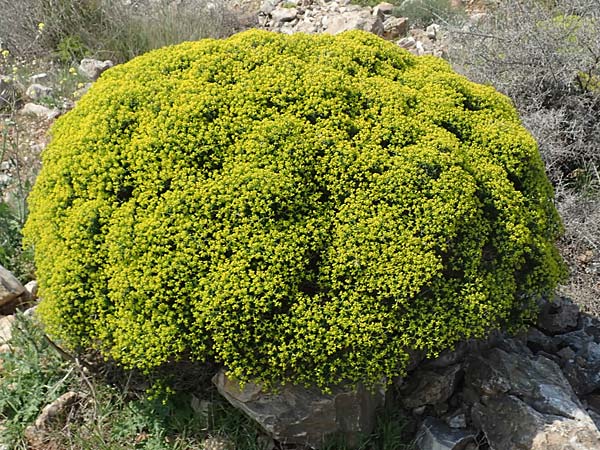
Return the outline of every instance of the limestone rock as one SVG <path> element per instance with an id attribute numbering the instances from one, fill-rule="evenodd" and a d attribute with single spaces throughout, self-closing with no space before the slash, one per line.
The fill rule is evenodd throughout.
<path id="1" fill-rule="evenodd" d="M 94 59 L 88 58 L 82 59 L 78 68 L 78 72 L 83 76 L 93 81 L 97 80 L 102 73 L 115 65 L 113 62 L 109 60 L 102 61 Z"/>
<path id="2" fill-rule="evenodd" d="M 385 397 L 383 390 L 372 394 L 361 386 L 356 390 L 334 388 L 332 394 L 323 394 L 319 390 L 289 385 L 280 387 L 277 393 L 265 392 L 260 385 L 247 382 L 241 390 L 238 381 L 230 378 L 221 370 L 212 380 L 218 390 L 232 405 L 241 410 L 258 423 L 273 439 L 292 444 L 307 445 L 318 448 L 327 436 L 334 433 L 342 433 L 348 442 L 353 442 L 361 435 L 370 433 L 374 425 L 376 408 L 383 404 Z"/>
<path id="3" fill-rule="evenodd" d="M 0 345 L 4 344 L 10 341 L 12 337 L 12 327 L 15 320 L 15 315 L 10 315 L 8 316 L 0 317 Z"/>
<path id="4" fill-rule="evenodd" d="M 60 115 L 60 111 L 56 108 L 52 109 L 44 106 L 33 103 L 26 103 L 20 111 L 21 114 L 26 115 L 32 115 L 46 120 L 50 120 L 54 119 Z"/>
<path id="5" fill-rule="evenodd" d="M 373 15 L 383 14 L 384 16 L 391 15 L 393 10 L 395 7 L 395 5 L 391 3 L 386 2 L 382 2 L 377 5 L 373 8 Z"/>
<path id="6" fill-rule="evenodd" d="M 389 17 L 384 21 L 383 26 L 384 31 L 383 33 L 383 37 L 390 40 L 397 39 L 406 35 L 409 29 L 409 25 L 408 18 L 404 17 Z"/>
<path id="7" fill-rule="evenodd" d="M 53 89 L 49 87 L 36 83 L 29 85 L 26 91 L 26 94 L 31 100 L 36 101 L 52 95 Z"/>
<path id="8" fill-rule="evenodd" d="M 334 35 L 345 31 L 354 30 L 364 30 L 379 35 L 383 35 L 383 22 L 379 16 L 374 16 L 367 10 L 359 10 L 361 11 L 348 12 L 335 16 L 328 21 L 328 25 L 325 32 Z"/>
<path id="9" fill-rule="evenodd" d="M 25 289 L 16 277 L 9 271 L 0 265 L 0 307 L 8 304 L 26 292 Z"/>
<path id="10" fill-rule="evenodd" d="M 585 410 L 557 365 L 549 359 L 495 348 L 483 355 L 472 357 L 465 372 L 465 389 L 471 389 L 479 395 L 480 401 L 474 403 L 471 413 L 471 420 L 485 433 L 491 448 L 501 450 L 590 450 L 600 448 L 600 434 L 589 415 Z"/>
<path id="11" fill-rule="evenodd" d="M 436 370 L 417 369 L 410 377 L 405 380 L 405 384 L 401 390 L 402 400 L 401 400 L 404 407 L 411 409 L 426 405 L 432 405 L 446 401 L 453 393 L 461 375 L 461 366 L 457 364 L 442 369 Z"/>
<path id="12" fill-rule="evenodd" d="M 290 22 L 294 20 L 298 14 L 298 10 L 295 8 L 278 7 L 271 12 L 271 17 L 273 21 L 277 24 L 281 24 L 285 22 Z"/>
<path id="13" fill-rule="evenodd" d="M 453 429 L 441 421 L 432 417 L 427 417 L 423 422 L 416 436 L 415 443 L 418 449 L 423 450 L 463 450 L 467 444 L 474 441 L 476 434 L 472 431 Z"/>
<path id="14" fill-rule="evenodd" d="M 38 282 L 35 280 L 31 280 L 33 281 L 28 282 L 24 287 L 27 292 L 29 293 L 29 297 L 33 300 L 35 300 L 39 297 L 37 297 L 38 291 Z"/>

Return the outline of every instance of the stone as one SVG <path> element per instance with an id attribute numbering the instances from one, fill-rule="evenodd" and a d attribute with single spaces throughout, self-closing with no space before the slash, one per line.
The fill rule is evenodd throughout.
<path id="1" fill-rule="evenodd" d="M 26 292 L 24 287 L 14 275 L 9 271 L 0 265 L 0 307 L 8 304 L 22 295 Z"/>
<path id="2" fill-rule="evenodd" d="M 559 334 L 571 330 L 577 326 L 579 313 L 579 308 L 570 299 L 563 297 L 558 297 L 550 302 L 546 301 L 541 304 L 538 319 L 538 327 L 542 330 L 552 334 Z"/>
<path id="3" fill-rule="evenodd" d="M 37 293 L 38 295 L 38 284 L 37 280 L 33 280 L 29 282 L 24 286 L 24 287 L 27 292 L 28 292 L 30 297 L 32 300 L 36 300 L 38 298 Z"/>
<path id="4" fill-rule="evenodd" d="M 538 353 L 539 351 L 543 351 L 549 353 L 555 353 L 557 350 L 557 342 L 552 338 L 548 336 L 543 333 L 538 329 L 532 326 L 527 332 L 526 337 L 526 343 L 530 350 L 534 353 Z"/>
<path id="5" fill-rule="evenodd" d="M 589 394 L 600 388 L 600 365 L 594 365 L 590 367 L 582 367 L 575 361 L 568 361 L 563 366 L 562 370 L 564 375 L 577 395 L 582 396 Z"/>
<path id="6" fill-rule="evenodd" d="M 405 380 L 405 384 L 400 392 L 402 405 L 406 408 L 410 409 L 425 405 L 433 405 L 444 402 L 452 395 L 459 380 L 462 374 L 461 365 L 458 364 L 437 370 L 418 369 L 414 372 Z"/>
<path id="7" fill-rule="evenodd" d="M 60 111 L 55 108 L 51 109 L 47 107 L 33 103 L 26 103 L 20 111 L 21 115 L 30 115 L 35 116 L 42 119 L 48 120 L 52 120 L 60 115 Z"/>
<path id="8" fill-rule="evenodd" d="M 282 0 L 265 0 L 261 5 L 259 12 L 265 15 L 269 15 L 276 7 L 280 2 Z"/>
<path id="9" fill-rule="evenodd" d="M 213 379 L 218 391 L 234 406 L 258 423 L 269 436 L 276 440 L 290 444 L 308 445 L 315 448 L 321 446 L 326 437 L 334 433 L 342 435 L 348 443 L 356 442 L 360 435 L 370 434 L 374 426 L 376 409 L 384 404 L 385 394 L 381 389 L 372 393 L 360 386 L 355 390 L 339 387 L 334 387 L 331 394 L 325 394 L 316 389 L 310 389 L 299 386 L 285 385 L 278 388 L 277 392 L 266 392 L 260 384 L 246 383 L 241 389 L 238 381 L 229 377 L 222 369 Z"/>
<path id="10" fill-rule="evenodd" d="M 53 92 L 52 88 L 40 84 L 34 83 L 29 86 L 26 91 L 26 95 L 33 101 L 37 101 L 47 97 L 51 96 Z"/>
<path id="11" fill-rule="evenodd" d="M 465 388 L 477 392 L 480 401 L 475 401 L 471 410 L 471 419 L 486 435 L 491 448 L 511 450 L 590 450 L 600 448 L 600 434 L 557 364 L 542 356 L 529 356 L 521 353 L 509 352 L 495 347 L 484 355 L 472 356 L 465 370 Z"/>
<path id="12" fill-rule="evenodd" d="M 334 35 L 342 32 L 356 29 L 371 32 L 378 35 L 383 35 L 383 22 L 379 16 L 373 16 L 367 9 L 354 12 L 349 12 L 332 17 L 327 22 L 328 24 L 325 32 Z"/>
<path id="13" fill-rule="evenodd" d="M 83 76 L 93 81 L 97 80 L 102 73 L 115 65 L 113 62 L 109 60 L 102 61 L 90 58 L 82 59 L 78 68 L 78 72 Z"/>
<path id="14" fill-rule="evenodd" d="M 467 421 L 466 414 L 461 409 L 447 415 L 444 419 L 450 428 L 467 428 Z"/>
<path id="15" fill-rule="evenodd" d="M 373 8 L 373 15 L 377 15 L 380 13 L 384 15 L 391 15 L 395 6 L 394 4 L 386 2 L 382 2 L 377 5 Z"/>
<path id="16" fill-rule="evenodd" d="M 436 40 L 440 32 L 440 26 L 437 24 L 433 23 L 426 28 L 426 33 L 428 38 L 432 40 Z"/>
<path id="17" fill-rule="evenodd" d="M 298 10 L 295 8 L 278 7 L 271 12 L 271 18 L 275 24 L 282 24 L 285 22 L 290 22 L 294 20 L 298 14 Z"/>
<path id="18" fill-rule="evenodd" d="M 8 316 L 0 317 L 0 345 L 7 343 L 11 340 L 12 336 L 12 329 L 15 319 L 15 315 L 10 315 Z"/>
<path id="19" fill-rule="evenodd" d="M 383 37 L 390 40 L 397 39 L 406 35 L 408 31 L 409 27 L 409 23 L 408 18 L 404 17 L 389 17 L 384 21 L 383 26 Z"/>
<path id="20" fill-rule="evenodd" d="M 564 347 L 556 353 L 560 358 L 562 361 L 566 362 L 574 360 L 576 353 L 569 347 Z"/>
<path id="21" fill-rule="evenodd" d="M 426 417 L 422 423 L 417 433 L 415 440 L 416 447 L 420 450 L 463 450 L 467 444 L 474 441 L 476 435 L 473 431 L 453 429 L 438 419 L 431 417 Z"/>

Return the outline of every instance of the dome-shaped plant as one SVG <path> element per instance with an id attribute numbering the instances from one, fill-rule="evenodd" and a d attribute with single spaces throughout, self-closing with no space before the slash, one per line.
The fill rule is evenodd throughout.
<path id="1" fill-rule="evenodd" d="M 314 383 L 320 386 L 339 380 L 372 382 L 403 372 L 409 348 L 436 353 L 464 338 L 484 336 L 489 330 L 517 324 L 531 315 L 536 296 L 553 289 L 565 270 L 553 244 L 561 228 L 536 144 L 523 126 L 509 100 L 489 87 L 475 84 L 454 73 L 446 62 L 432 57 L 417 57 L 368 33 L 350 32 L 335 36 L 284 35 L 252 30 L 224 40 L 203 40 L 154 51 L 107 71 L 75 108 L 56 122 L 31 199 L 26 234 L 35 247 L 42 302 L 39 309 L 49 328 L 75 346 L 95 347 L 127 367 L 150 369 L 178 359 L 217 360 L 241 379 Z"/>

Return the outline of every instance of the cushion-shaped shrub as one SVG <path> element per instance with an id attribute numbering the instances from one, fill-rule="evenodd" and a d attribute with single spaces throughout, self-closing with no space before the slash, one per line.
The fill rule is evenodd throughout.
<path id="1" fill-rule="evenodd" d="M 410 349 L 422 349 L 433 355 L 464 338 L 484 336 L 491 329 L 517 326 L 532 315 L 536 297 L 553 289 L 565 271 L 553 243 L 561 228 L 536 144 L 521 124 L 509 100 L 489 87 L 475 84 L 454 73 L 446 62 L 432 57 L 417 57 L 372 35 L 354 31 L 335 36 L 284 35 L 250 30 L 225 40 L 205 40 L 157 50 L 107 71 L 73 110 L 56 122 L 30 202 L 31 212 L 25 232 L 35 247 L 41 295 L 40 313 L 52 331 L 76 347 L 94 347 L 126 366 L 147 370 L 181 358 L 219 361 L 240 379 L 313 383 L 323 387 L 336 380 L 375 382 L 402 372 Z"/>

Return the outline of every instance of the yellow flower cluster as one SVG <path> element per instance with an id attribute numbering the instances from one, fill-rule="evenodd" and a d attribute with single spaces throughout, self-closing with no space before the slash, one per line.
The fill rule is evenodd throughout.
<path id="1" fill-rule="evenodd" d="M 158 50 L 107 71 L 71 111 L 55 123 L 52 142 L 43 154 L 43 167 L 30 199 L 31 214 L 24 232 L 35 247 L 42 302 L 39 310 L 51 329 L 76 346 L 96 346 L 126 366 L 149 370 L 183 356 L 222 362 L 237 378 L 315 384 L 325 389 L 332 380 L 375 383 L 403 372 L 409 349 L 422 349 L 433 355 L 465 338 L 485 336 L 492 329 L 518 325 L 531 316 L 536 296 L 553 289 L 565 271 L 553 242 L 562 230 L 536 143 L 523 127 L 510 101 L 489 87 L 475 84 L 454 73 L 446 62 L 432 57 L 418 57 L 363 31 L 334 36 L 284 35 L 252 30 L 224 40 L 203 40 Z"/>

